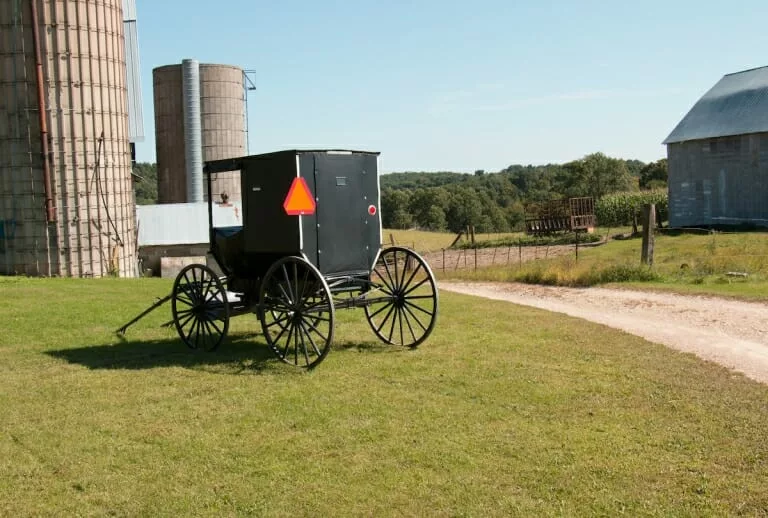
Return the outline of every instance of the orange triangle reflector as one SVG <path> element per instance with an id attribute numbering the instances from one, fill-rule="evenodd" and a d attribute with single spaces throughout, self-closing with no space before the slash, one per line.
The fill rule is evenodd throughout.
<path id="1" fill-rule="evenodd" d="M 287 215 L 309 215 L 314 214 L 316 208 L 316 204 L 313 196 L 304 178 L 296 177 L 293 181 L 283 204 L 283 206 Z"/>

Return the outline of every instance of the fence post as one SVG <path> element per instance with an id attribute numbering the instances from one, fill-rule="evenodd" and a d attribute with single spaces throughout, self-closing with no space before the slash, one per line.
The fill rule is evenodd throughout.
<path id="1" fill-rule="evenodd" d="M 654 245 L 654 225 L 656 220 L 655 213 L 655 204 L 646 204 L 643 208 L 643 229 L 642 240 L 641 263 L 651 266 L 653 265 Z"/>
<path id="2" fill-rule="evenodd" d="M 474 250 L 474 271 L 478 270 L 477 269 L 477 248 L 475 245 Z"/>
<path id="3" fill-rule="evenodd" d="M 510 263 L 511 249 L 511 246 L 508 246 L 507 263 L 507 267 Z"/>
<path id="4" fill-rule="evenodd" d="M 442 271 L 445 272 L 445 248 L 442 248 Z"/>
<path id="5" fill-rule="evenodd" d="M 497 248 L 495 247 L 494 246 L 493 253 L 492 262 L 492 266 L 495 265 L 495 257 L 497 252 Z"/>
<path id="6" fill-rule="evenodd" d="M 575 233 L 575 258 L 576 262 L 578 262 L 579 244 L 579 233 L 577 230 Z"/>

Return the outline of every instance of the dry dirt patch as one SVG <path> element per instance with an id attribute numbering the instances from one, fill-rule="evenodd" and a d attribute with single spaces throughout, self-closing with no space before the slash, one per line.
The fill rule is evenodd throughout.
<path id="1" fill-rule="evenodd" d="M 752 379 L 768 383 L 768 304 L 736 301 L 713 297 L 680 295 L 616 289 L 547 287 L 512 283 L 463 283 L 442 281 L 439 288 L 450 291 L 500 300 L 566 314 L 620 329 L 681 351 L 693 353 L 700 357 L 743 373 Z"/>

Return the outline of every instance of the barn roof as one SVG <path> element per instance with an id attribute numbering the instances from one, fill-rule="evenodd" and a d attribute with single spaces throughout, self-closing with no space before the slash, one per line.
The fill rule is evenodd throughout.
<path id="1" fill-rule="evenodd" d="M 726 75 L 698 101 L 662 144 L 668 144 L 701 139 L 764 132 L 768 132 L 768 66 Z"/>

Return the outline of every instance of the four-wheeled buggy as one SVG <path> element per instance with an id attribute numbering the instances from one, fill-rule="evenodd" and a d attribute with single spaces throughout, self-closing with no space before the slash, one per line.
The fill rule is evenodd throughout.
<path id="1" fill-rule="evenodd" d="M 239 170 L 241 175 L 243 227 L 214 227 L 212 196 L 208 196 L 210 251 L 220 272 L 205 264 L 188 265 L 177 275 L 171 295 L 173 322 L 182 340 L 193 349 L 215 350 L 227 335 L 230 318 L 237 315 L 257 314 L 265 340 L 280 360 L 307 369 L 319 364 L 328 353 L 334 336 L 335 309 L 362 308 L 374 334 L 385 343 L 415 348 L 423 342 L 434 329 L 438 308 L 438 294 L 435 279 L 427 263 L 415 251 L 401 247 L 381 248 L 380 198 L 378 153 L 353 151 L 298 151 L 294 150 L 207 162 L 204 168 L 209 194 L 215 174 Z"/>

